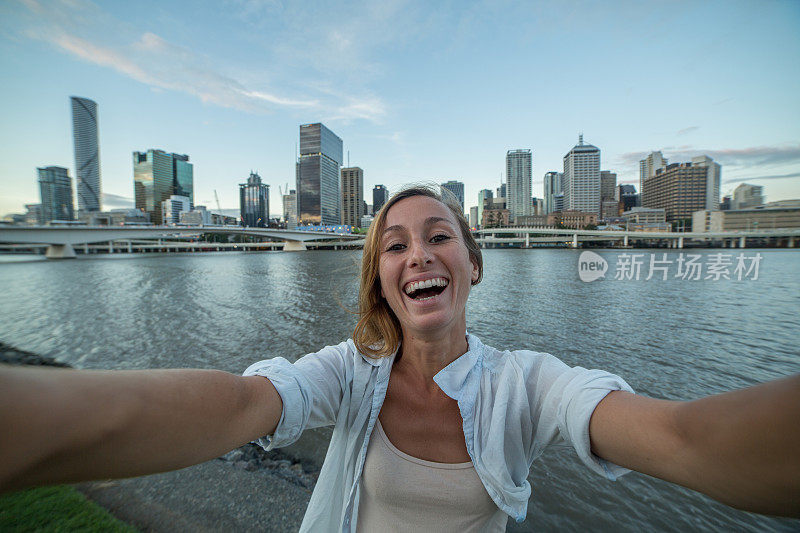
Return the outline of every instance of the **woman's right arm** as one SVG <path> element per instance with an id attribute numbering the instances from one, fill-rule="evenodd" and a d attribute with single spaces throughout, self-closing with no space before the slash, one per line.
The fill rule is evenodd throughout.
<path id="1" fill-rule="evenodd" d="M 243 377 L 215 370 L 84 371 L 0 365 L 0 492 L 37 485 L 136 476 L 182 468 L 211 459 L 261 436 L 273 433 L 281 417 L 282 407 L 281 397 L 268 379 L 259 376 Z"/>

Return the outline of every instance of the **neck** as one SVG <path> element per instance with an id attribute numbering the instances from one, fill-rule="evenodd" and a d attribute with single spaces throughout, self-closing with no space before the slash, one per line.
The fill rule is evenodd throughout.
<path id="1" fill-rule="evenodd" d="M 412 373 L 430 385 L 434 385 L 433 376 L 453 361 L 468 351 L 469 347 L 466 337 L 465 317 L 460 322 L 456 327 L 450 327 L 447 331 L 421 333 L 404 330 L 401 348 L 401 357 L 397 364 L 404 366 L 404 370 Z"/>

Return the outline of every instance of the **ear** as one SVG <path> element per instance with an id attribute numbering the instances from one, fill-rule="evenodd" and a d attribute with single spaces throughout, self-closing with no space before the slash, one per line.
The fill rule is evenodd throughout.
<path id="1" fill-rule="evenodd" d="M 474 260 L 471 260 L 472 265 L 473 267 L 471 275 L 471 284 L 474 285 L 477 281 L 479 277 L 480 273 L 480 270 L 477 264 Z"/>

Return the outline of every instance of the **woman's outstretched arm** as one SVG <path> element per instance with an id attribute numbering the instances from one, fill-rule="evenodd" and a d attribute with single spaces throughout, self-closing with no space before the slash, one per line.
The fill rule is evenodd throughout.
<path id="1" fill-rule="evenodd" d="M 181 468 L 207 460 L 261 436 L 273 433 L 280 419 L 282 407 L 281 399 L 269 380 L 261 377 L 242 377 L 215 370 L 89 371 L 0 366 L 0 491 L 22 488 L 35 485 L 135 476 Z"/>
<path id="2" fill-rule="evenodd" d="M 597 455 L 616 464 L 697 490 L 731 506 L 758 513 L 792 516 L 800 516 L 800 374 L 780 380 L 689 402 L 675 402 L 652 399 L 623 392 L 611 392 L 595 409 L 590 424 L 592 450 Z"/>

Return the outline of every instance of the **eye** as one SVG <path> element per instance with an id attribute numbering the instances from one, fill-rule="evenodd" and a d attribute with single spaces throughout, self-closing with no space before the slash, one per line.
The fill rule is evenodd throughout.
<path id="1" fill-rule="evenodd" d="M 431 239 L 431 242 L 435 243 L 442 242 L 452 239 L 449 235 L 442 233 L 434 235 Z"/>
<path id="2" fill-rule="evenodd" d="M 386 251 L 400 251 L 405 248 L 405 245 L 401 243 L 393 243 L 387 247 Z"/>

